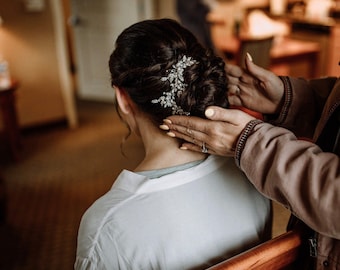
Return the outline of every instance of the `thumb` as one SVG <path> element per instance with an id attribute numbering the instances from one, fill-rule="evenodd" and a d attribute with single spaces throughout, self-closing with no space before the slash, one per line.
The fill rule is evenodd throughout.
<path id="1" fill-rule="evenodd" d="M 232 120 L 235 119 L 237 114 L 238 110 L 232 109 L 225 109 L 220 107 L 214 106 L 209 106 L 205 111 L 205 115 L 208 119 L 216 121 L 222 121 L 231 123 L 235 122 Z"/>

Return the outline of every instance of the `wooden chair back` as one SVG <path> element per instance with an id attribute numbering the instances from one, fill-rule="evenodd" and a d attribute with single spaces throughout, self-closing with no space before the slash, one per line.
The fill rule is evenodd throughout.
<path id="1" fill-rule="evenodd" d="M 268 69 L 270 66 L 271 56 L 270 58 L 270 53 L 273 42 L 274 37 L 272 36 L 260 37 L 240 36 L 240 43 L 239 50 L 236 61 L 238 65 L 244 67 L 244 62 L 247 52 L 250 53 L 253 59 L 254 63 L 264 68 Z"/>
<path id="2" fill-rule="evenodd" d="M 291 269 L 292 266 L 297 260 L 302 242 L 302 234 L 297 230 L 292 230 L 244 252 L 218 264 L 208 269 L 211 270 L 261 270 L 265 269 L 276 270 Z"/>

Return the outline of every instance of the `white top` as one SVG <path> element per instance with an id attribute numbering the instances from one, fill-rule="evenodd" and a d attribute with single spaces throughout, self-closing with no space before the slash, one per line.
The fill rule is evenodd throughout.
<path id="1" fill-rule="evenodd" d="M 257 192 L 242 173 L 236 166 L 233 159 L 209 156 L 206 160 L 196 166 L 160 177 L 151 179 L 140 174 L 125 170 L 121 172 L 110 191 L 96 201 L 86 212 L 83 217 L 79 228 L 77 254 L 75 269 L 136 269 L 140 270 L 161 269 L 173 270 L 192 269 L 204 269 L 253 246 L 263 240 L 265 226 L 270 224 L 270 202 Z"/>

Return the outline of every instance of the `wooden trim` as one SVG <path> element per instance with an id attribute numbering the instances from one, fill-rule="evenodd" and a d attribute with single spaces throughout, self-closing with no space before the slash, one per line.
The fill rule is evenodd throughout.
<path id="1" fill-rule="evenodd" d="M 59 62 L 58 64 L 60 81 L 61 85 L 61 90 L 64 101 L 68 124 L 70 128 L 76 128 L 78 125 L 78 119 L 75 102 L 75 95 L 73 91 L 72 86 L 70 71 L 70 65 L 68 56 L 67 52 L 67 48 L 66 33 L 64 21 L 64 16 L 60 0 L 50 0 L 51 7 L 52 11 L 55 35 L 56 39 L 56 48 L 57 58 Z"/>
<path id="2" fill-rule="evenodd" d="M 251 249 L 233 257 L 213 267 L 209 268 L 209 270 L 229 270 L 233 269 L 242 270 L 252 270 L 269 269 L 273 270 L 278 269 L 284 269 L 288 266 L 292 264 L 296 261 L 298 257 L 299 251 L 302 241 L 302 237 L 300 231 L 290 231 Z"/>

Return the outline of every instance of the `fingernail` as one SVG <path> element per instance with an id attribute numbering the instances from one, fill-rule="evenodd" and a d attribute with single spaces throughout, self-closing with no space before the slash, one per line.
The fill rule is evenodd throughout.
<path id="1" fill-rule="evenodd" d="M 172 137 L 176 137 L 174 133 L 173 132 L 169 132 L 165 134 L 169 135 L 168 136 Z"/>
<path id="2" fill-rule="evenodd" d="M 184 146 L 181 146 L 180 149 L 183 150 L 188 150 L 188 148 Z"/>
<path id="3" fill-rule="evenodd" d="M 168 119 L 164 119 L 163 122 L 167 124 L 172 124 L 172 121 Z"/>
<path id="4" fill-rule="evenodd" d="M 249 60 L 252 62 L 253 62 L 252 55 L 251 57 L 250 52 L 249 54 L 247 51 L 246 56 L 248 59 Z"/>
<path id="5" fill-rule="evenodd" d="M 159 126 L 160 129 L 165 130 L 169 130 L 170 129 L 167 125 L 163 124 Z"/>
<path id="6" fill-rule="evenodd" d="M 205 112 L 206 117 L 212 117 L 214 114 L 214 110 L 212 109 L 207 109 Z"/>

